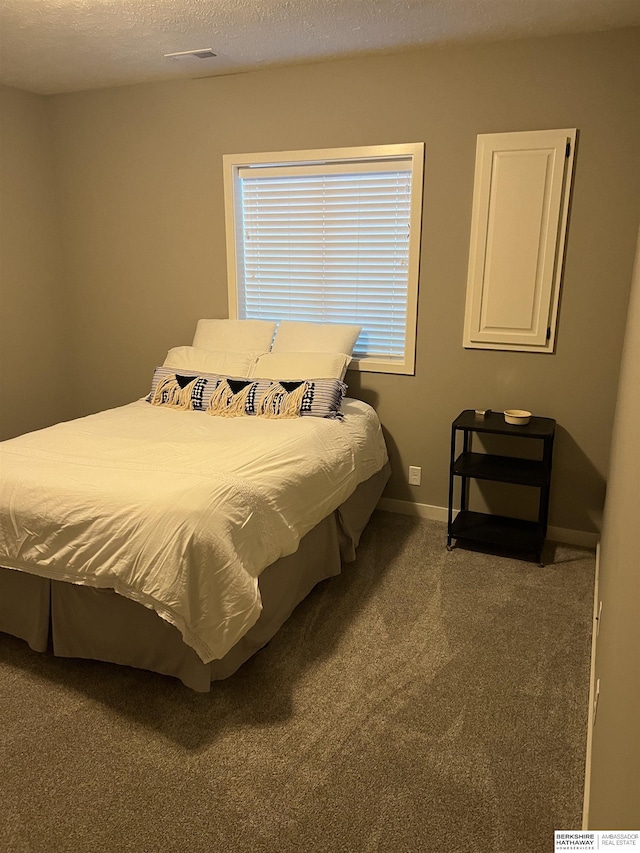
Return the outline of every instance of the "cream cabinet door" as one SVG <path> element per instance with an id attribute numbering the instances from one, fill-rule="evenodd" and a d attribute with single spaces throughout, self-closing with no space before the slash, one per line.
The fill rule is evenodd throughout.
<path id="1" fill-rule="evenodd" d="M 464 347 L 526 351 L 552 352 L 554 347 L 567 219 L 576 134 L 576 129 L 555 130 L 479 135 L 477 139 L 476 162 L 465 319 Z"/>

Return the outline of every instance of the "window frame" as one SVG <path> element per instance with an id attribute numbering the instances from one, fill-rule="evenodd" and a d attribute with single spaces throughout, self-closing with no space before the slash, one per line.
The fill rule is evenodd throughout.
<path id="1" fill-rule="evenodd" d="M 241 221 L 241 170 L 253 167 L 314 166 L 325 164 L 353 164 L 356 168 L 358 163 L 406 160 L 410 162 L 411 192 L 409 225 L 410 231 L 408 257 L 404 360 L 388 360 L 367 356 L 353 358 L 349 368 L 361 371 L 413 375 L 415 371 L 415 359 L 422 222 L 424 159 L 424 143 L 414 143 L 304 150 L 223 155 L 229 318 L 239 319 L 238 274 L 242 237 L 238 225 Z"/>

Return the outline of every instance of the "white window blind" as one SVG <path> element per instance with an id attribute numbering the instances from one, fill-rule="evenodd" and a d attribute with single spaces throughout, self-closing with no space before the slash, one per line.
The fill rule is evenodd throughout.
<path id="1" fill-rule="evenodd" d="M 237 316 L 241 318 L 345 323 L 362 325 L 362 330 L 353 354 L 365 370 L 373 362 L 395 372 L 413 372 L 419 217 L 416 221 L 415 158 L 410 154 L 349 161 L 292 162 L 239 165 L 234 173 L 235 291 Z M 418 214 L 421 206 L 421 168 L 420 175 Z"/>

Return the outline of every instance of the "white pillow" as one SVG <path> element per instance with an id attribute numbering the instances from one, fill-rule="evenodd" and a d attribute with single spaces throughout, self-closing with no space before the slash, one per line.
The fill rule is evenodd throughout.
<path id="1" fill-rule="evenodd" d="M 329 378 L 342 380 L 351 360 L 351 356 L 341 353 L 290 352 L 272 353 L 260 355 L 252 369 L 251 378 L 259 378 L 283 380 L 295 380 Z"/>
<path id="2" fill-rule="evenodd" d="M 361 331 L 361 326 L 332 323 L 317 323 L 282 320 L 279 324 L 273 344 L 271 348 L 273 352 L 310 352 L 319 353 L 323 352 L 342 353 L 351 355 L 357 339 Z"/>
<path id="3" fill-rule="evenodd" d="M 196 329 L 192 346 L 211 351 L 246 352 L 254 351 L 265 352 L 270 350 L 277 322 L 257 320 L 216 319 L 199 319 Z"/>
<path id="4" fill-rule="evenodd" d="M 188 346 L 181 346 L 170 349 L 162 366 L 178 369 L 224 375 L 233 377 L 248 378 L 258 357 L 261 352 L 214 352 Z"/>

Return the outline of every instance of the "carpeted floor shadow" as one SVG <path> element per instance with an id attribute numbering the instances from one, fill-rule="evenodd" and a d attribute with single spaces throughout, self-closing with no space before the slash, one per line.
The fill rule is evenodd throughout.
<path id="1" fill-rule="evenodd" d="M 214 684 L 211 694 L 196 694 L 171 679 L 136 670 L 87 661 L 71 661 L 33 653 L 20 641 L 0 634 L 0 692 L 3 708 L 0 742 L 0 853 L 295 853 L 490 853 L 544 853 L 553 849 L 553 830 L 580 827 L 586 734 L 591 620 L 595 559 L 590 550 L 555 545 L 546 567 L 459 549 L 445 551 L 445 525 L 377 511 L 363 537 L 356 562 L 345 566 L 342 575 L 316 587 L 269 645 L 229 680 Z"/>

